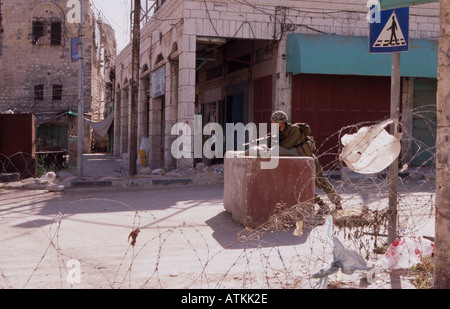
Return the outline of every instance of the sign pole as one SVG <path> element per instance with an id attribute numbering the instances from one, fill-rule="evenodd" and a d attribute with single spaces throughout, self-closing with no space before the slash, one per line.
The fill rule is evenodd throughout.
<path id="1" fill-rule="evenodd" d="M 390 109 L 390 117 L 395 121 L 390 127 L 390 133 L 396 137 L 398 133 L 398 129 L 400 113 L 401 66 L 401 52 L 407 52 L 409 49 L 409 7 L 380 11 L 380 7 L 376 8 L 371 7 L 370 15 L 374 10 L 380 14 L 378 22 L 374 22 L 369 14 L 370 29 L 369 48 L 370 53 L 391 53 L 391 86 Z M 397 232 L 398 196 L 398 165 L 399 161 L 398 156 L 390 166 L 389 171 L 389 191 L 388 220 L 388 243 L 394 242 L 398 236 Z"/>
<path id="2" fill-rule="evenodd" d="M 398 158 L 396 158 L 389 168 L 389 196 L 388 219 L 388 243 L 394 242 L 397 238 L 397 215 L 398 193 Z M 396 136 L 398 133 L 398 127 L 400 107 L 400 98 L 401 76 L 401 53 L 397 52 L 391 55 L 392 60 L 391 77 L 391 106 L 390 110 L 391 118 L 394 118 L 394 124 L 391 125 L 390 130 L 392 135 Z"/>
<path id="3" fill-rule="evenodd" d="M 79 51 L 79 55 L 78 59 L 79 63 L 79 89 L 78 118 L 78 122 L 77 145 L 77 165 L 78 179 L 80 182 L 83 178 L 83 128 L 84 98 L 84 92 L 83 88 L 84 80 L 83 48 L 83 0 L 80 0 L 80 16 L 79 39 L 78 45 Z"/>

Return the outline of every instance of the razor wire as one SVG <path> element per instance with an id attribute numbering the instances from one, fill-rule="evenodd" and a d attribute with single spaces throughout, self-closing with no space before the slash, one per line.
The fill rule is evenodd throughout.
<path id="1" fill-rule="evenodd" d="M 368 268 L 358 273 L 360 282 L 350 286 L 364 288 L 370 286 L 368 273 L 384 253 L 380 248 L 390 246 L 386 241 L 389 180 L 385 173 L 370 175 L 356 175 L 339 160 L 335 160 L 330 166 L 324 166 L 330 180 L 343 199 L 343 211 L 317 215 L 317 206 L 312 203 L 301 203 L 297 205 L 277 205 L 271 218 L 258 228 L 244 228 L 236 234 L 235 240 L 221 246 L 195 223 L 165 224 L 156 212 L 136 210 L 133 206 L 116 200 L 91 198 L 72 201 L 72 205 L 90 202 L 121 207 L 127 211 L 128 232 L 124 233 L 124 239 L 135 230 L 146 231 L 135 235 L 136 244 L 127 243 L 120 246 L 112 262 L 107 263 L 97 256 L 93 257 L 85 256 L 66 243 L 68 235 L 64 235 L 64 224 L 71 220 L 72 214 L 60 212 L 48 220 L 48 226 L 44 227 L 34 220 L 32 210 L 25 222 L 34 227 L 45 246 L 39 246 L 36 261 L 28 263 L 23 275 L 18 278 L 9 264 L 0 263 L 0 288 L 28 288 L 38 286 L 50 269 L 57 270 L 54 280 L 63 288 L 76 288 L 76 283 L 67 283 L 67 274 L 71 272 L 68 262 L 75 260 L 81 262 L 83 272 L 96 279 L 90 279 L 86 286 L 97 288 L 317 288 L 318 282 L 317 276 L 335 262 L 335 247 L 327 234 L 326 220 L 332 218 L 332 233 L 342 246 L 344 252 L 358 255 L 367 262 Z M 423 235 L 421 231 L 434 220 L 435 203 L 434 180 L 434 161 L 435 149 L 403 128 L 403 138 L 410 140 L 411 154 L 406 162 L 402 161 L 399 177 L 398 208 L 398 237 L 415 237 L 420 236 L 433 240 L 433 235 Z M 1 156 L 1 173 L 19 172 L 17 157 L 25 162 L 24 169 L 29 172 L 34 169 L 28 154 L 19 153 L 9 157 Z M 429 111 L 413 110 L 413 116 L 425 123 L 424 129 L 430 136 L 434 137 L 436 124 L 429 116 Z M 349 128 L 344 128 L 328 138 L 335 140 L 337 146 L 326 151 L 321 150 L 322 155 L 333 155 L 337 157 L 341 150 L 339 140 Z M 342 287 L 342 273 L 332 271 L 326 278 L 328 287 Z M 23 215 L 19 216 L 17 211 L 4 212 L 14 206 L 13 201 L 9 208 L 2 207 L 2 221 L 23 220 Z M 1 199 L 12 200 L 18 193 L 0 188 Z M 424 155 L 430 157 L 417 167 L 414 162 Z M 144 219 L 152 223 L 150 228 L 142 223 Z M 373 123 L 357 124 L 358 128 Z M 230 216 L 225 215 L 226 220 L 232 221 Z M 172 268 L 175 260 L 177 267 Z"/>

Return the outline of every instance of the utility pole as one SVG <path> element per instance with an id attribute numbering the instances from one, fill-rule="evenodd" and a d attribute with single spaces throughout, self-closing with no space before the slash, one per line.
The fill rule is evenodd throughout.
<path id="1" fill-rule="evenodd" d="M 389 190 L 388 225 L 388 244 L 393 243 L 397 238 L 397 228 L 398 184 L 398 158 L 396 158 L 389 168 L 389 182 L 390 180 Z M 398 131 L 398 120 L 400 109 L 400 102 L 401 64 L 401 53 L 395 51 L 391 56 L 392 61 L 391 76 L 391 111 L 390 109 L 391 118 L 395 119 L 394 123 L 391 127 L 391 134 L 397 137 Z"/>
<path id="2" fill-rule="evenodd" d="M 131 94 L 131 116 L 130 123 L 131 121 L 130 138 L 130 153 L 129 172 L 131 176 L 137 175 L 137 106 L 139 86 L 139 71 L 140 63 L 139 65 L 140 45 L 140 19 L 141 5 L 140 0 L 134 0 L 134 11 L 133 30 L 132 53 L 132 71 Z"/>
<path id="3" fill-rule="evenodd" d="M 78 104 L 78 116 L 77 151 L 77 163 L 78 181 L 81 181 L 83 178 L 83 142 L 84 138 L 83 133 L 83 124 L 84 102 L 84 67 L 83 48 L 84 50 L 83 41 L 83 32 L 84 27 L 83 25 L 84 21 L 83 6 L 83 1 L 85 0 L 80 0 L 80 15 L 79 38 L 78 44 L 79 52 L 79 56 L 78 60 L 79 64 L 79 90 L 78 97 L 79 101 Z"/>
<path id="4" fill-rule="evenodd" d="M 449 115 L 450 105 L 450 67 L 448 64 L 450 60 L 449 50 L 450 32 L 445 29 L 450 29 L 450 0 L 440 0 L 440 32 L 438 62 L 438 82 L 437 105 L 437 139 L 436 144 L 437 148 L 436 159 L 436 189 L 435 232 L 435 250 L 434 289 L 446 289 L 450 288 L 450 189 L 450 166 L 449 162 L 450 152 L 449 146 L 450 126 L 450 119 Z"/>

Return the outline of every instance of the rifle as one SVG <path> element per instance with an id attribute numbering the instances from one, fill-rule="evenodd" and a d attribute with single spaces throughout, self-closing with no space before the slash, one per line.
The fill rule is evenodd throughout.
<path id="1" fill-rule="evenodd" d="M 266 139 L 270 139 L 271 137 L 271 133 L 268 133 L 266 136 L 259 138 L 255 140 L 253 140 L 250 142 L 243 144 L 243 146 L 248 146 L 253 143 L 255 143 L 262 140 Z M 273 136 L 276 137 L 276 135 Z"/>

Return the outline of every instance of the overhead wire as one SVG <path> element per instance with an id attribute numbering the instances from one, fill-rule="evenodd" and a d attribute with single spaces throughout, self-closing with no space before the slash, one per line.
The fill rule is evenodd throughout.
<path id="1" fill-rule="evenodd" d="M 364 18 L 367 13 L 363 10 L 340 9 L 336 10 L 314 9 L 310 8 L 306 9 L 291 7 L 271 7 L 257 4 L 253 4 L 246 0 L 232 0 L 236 3 L 252 7 L 254 9 L 270 16 L 277 22 L 282 25 L 280 32 L 275 34 L 277 37 L 282 35 L 288 25 L 290 31 L 294 31 L 300 27 L 323 34 L 334 34 L 314 27 L 304 23 L 295 23 L 289 18 L 287 13 L 282 14 L 282 17 L 277 15 L 280 9 L 285 9 L 290 11 L 308 15 L 311 14 L 316 14 L 331 17 L 337 14 L 364 14 Z M 113 22 L 118 27 L 125 32 L 127 31 L 104 11 L 99 9 L 97 6 L 97 0 L 90 0 L 91 3 L 97 14 L 102 14 L 104 19 L 108 22 Z M 206 0 L 204 0 L 205 8 L 208 18 L 217 36 L 220 36 L 217 29 L 214 24 L 210 14 L 210 10 Z M 238 33 L 243 28 L 244 24 L 248 24 L 250 30 L 255 38 L 255 32 L 250 22 L 244 20 L 232 37 L 237 37 Z M 33 97 L 27 96 L 12 96 L 8 97 L 3 97 L 2 100 L 33 99 Z M 122 5 L 124 10 L 131 8 L 131 2 L 128 0 L 124 0 L 120 2 Z M 163 22 L 166 21 L 180 20 L 183 18 L 177 18 L 163 19 L 152 16 L 151 18 L 157 21 Z M 412 13 L 413 16 L 429 16 L 425 14 Z M 286 21 L 292 22 L 286 25 Z M 65 88 L 66 91 L 72 89 L 68 88 Z M 428 37 L 432 39 L 436 37 Z"/>

